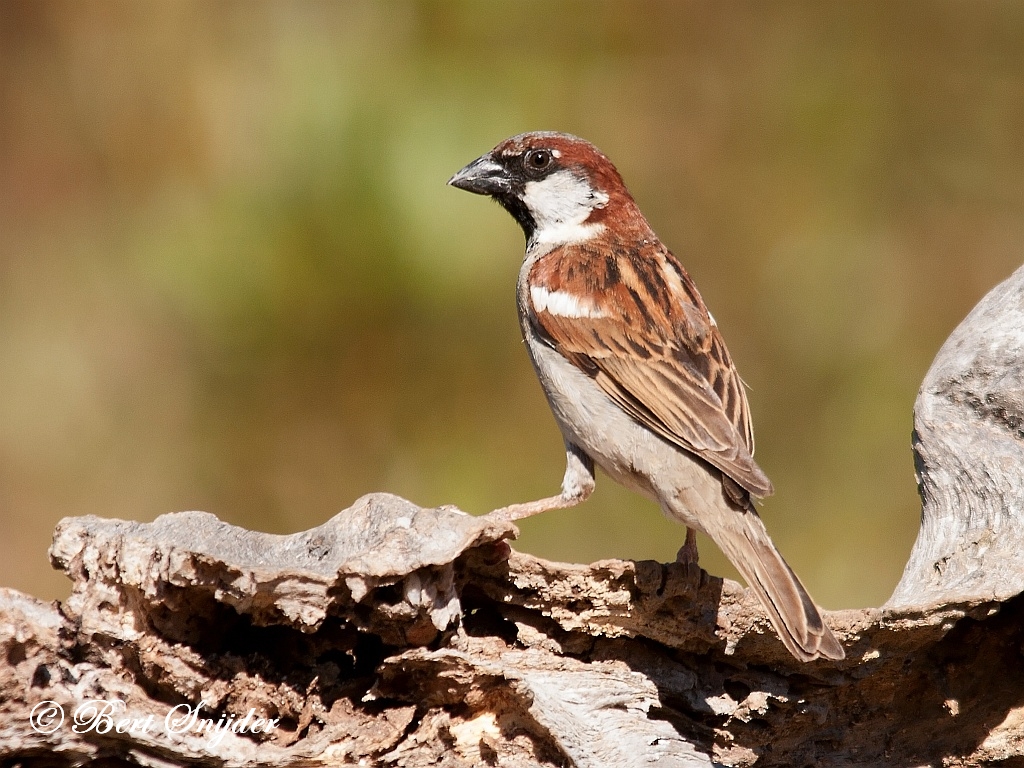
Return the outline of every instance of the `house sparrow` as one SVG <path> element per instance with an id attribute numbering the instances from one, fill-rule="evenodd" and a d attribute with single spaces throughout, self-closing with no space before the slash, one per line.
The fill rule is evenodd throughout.
<path id="1" fill-rule="evenodd" d="M 494 513 L 514 519 L 581 503 L 593 492 L 595 464 L 624 486 L 657 502 L 668 517 L 688 527 L 680 559 L 696 562 L 695 529 L 706 533 L 723 551 L 757 595 L 785 646 L 798 660 L 842 659 L 846 654 L 796 575 L 777 551 L 751 501 L 774 492 L 769 479 L 752 458 L 755 442 L 744 388 L 714 320 L 685 269 L 653 232 L 611 161 L 589 142 L 564 133 L 536 132 L 511 137 L 455 174 L 448 184 L 496 199 L 522 227 L 528 243 L 516 290 L 525 345 L 566 444 L 567 465 L 560 495 L 500 509 Z"/>

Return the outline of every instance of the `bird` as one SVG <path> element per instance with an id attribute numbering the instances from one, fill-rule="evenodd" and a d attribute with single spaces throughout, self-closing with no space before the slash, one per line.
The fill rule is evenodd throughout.
<path id="1" fill-rule="evenodd" d="M 724 553 L 756 595 L 785 647 L 797 660 L 844 659 L 846 653 L 802 583 L 774 546 L 754 502 L 773 493 L 773 484 L 754 460 L 754 434 L 744 387 L 717 325 L 687 271 L 655 234 L 612 162 L 592 143 L 570 134 L 544 131 L 519 134 L 504 141 L 451 176 L 448 185 L 493 199 L 517 221 L 526 236 L 525 256 L 517 280 L 517 307 L 525 346 L 565 443 L 566 467 L 559 495 L 508 506 L 491 513 L 513 521 L 551 510 L 572 507 L 588 499 L 595 487 L 595 465 L 623 486 L 658 503 L 665 515 L 688 528 L 678 560 L 697 564 L 696 531 L 704 532 Z"/>

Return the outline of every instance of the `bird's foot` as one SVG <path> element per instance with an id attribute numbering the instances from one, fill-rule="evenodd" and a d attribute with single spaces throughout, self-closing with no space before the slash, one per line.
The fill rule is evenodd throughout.
<path id="1" fill-rule="evenodd" d="M 686 566 L 698 566 L 698 554 L 696 532 L 693 528 L 687 528 L 687 533 L 685 542 L 682 547 L 678 550 L 676 557 L 676 562 Z"/>

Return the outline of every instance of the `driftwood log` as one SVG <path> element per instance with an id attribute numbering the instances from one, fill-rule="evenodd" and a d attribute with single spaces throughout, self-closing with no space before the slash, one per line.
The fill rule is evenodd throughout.
<path id="1" fill-rule="evenodd" d="M 945 343 L 922 385 L 916 406 L 914 448 L 923 505 L 921 530 L 903 578 L 885 607 L 828 614 L 849 655 L 844 662 L 797 663 L 774 636 L 755 599 L 737 584 L 684 565 L 621 561 L 574 565 L 548 562 L 511 550 L 512 526 L 451 508 L 423 509 L 386 493 L 367 496 L 320 527 L 286 537 L 251 532 L 196 512 L 166 515 L 149 524 L 86 517 L 62 520 L 56 531 L 50 558 L 74 583 L 72 596 L 58 606 L 10 590 L 0 591 L 0 759 L 3 765 L 178 765 L 583 766 L 1024 766 L 1024 268 L 989 294 Z"/>

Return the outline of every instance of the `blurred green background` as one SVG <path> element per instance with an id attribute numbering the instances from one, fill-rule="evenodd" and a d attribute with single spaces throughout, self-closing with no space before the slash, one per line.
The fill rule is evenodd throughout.
<path id="1" fill-rule="evenodd" d="M 570 131 L 592 140 L 614 159 L 651 223 L 696 279 L 749 386 L 761 462 L 778 489 L 762 510 L 775 539 L 822 605 L 833 608 L 881 604 L 897 582 L 919 524 L 910 440 L 915 392 L 939 345 L 981 296 L 1020 264 L 1024 238 L 1024 5 L 1011 2 L 686 3 L 564 2 L 199 3 L 7 2 L 0 11 L 0 583 L 52 598 L 68 591 L 45 557 L 52 528 L 62 516 L 89 514 L 146 520 L 168 511 L 199 508 L 246 527 L 286 533 L 317 525 L 368 491 L 390 490 L 425 506 L 451 503 L 474 513 L 556 492 L 563 472 L 562 444 L 520 342 L 513 291 L 524 243 L 517 225 L 495 205 L 444 186 L 449 175 L 508 135 L 537 128 Z M 685 534 L 649 504 L 603 479 L 590 503 L 525 521 L 520 549 L 554 559 L 672 558 Z M 733 573 L 706 541 L 701 562 L 713 573 Z"/>

